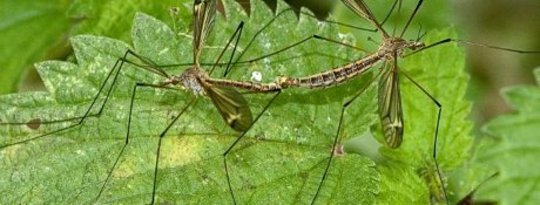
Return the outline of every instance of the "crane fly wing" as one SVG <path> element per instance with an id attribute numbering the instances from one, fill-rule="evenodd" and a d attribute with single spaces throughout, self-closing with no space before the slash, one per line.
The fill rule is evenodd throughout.
<path id="1" fill-rule="evenodd" d="M 362 0 L 342 0 L 345 5 L 355 13 L 363 18 L 368 19 L 368 20 L 372 18 L 373 18 L 373 14 Z"/>
<path id="2" fill-rule="evenodd" d="M 223 87 L 207 84 L 203 85 L 207 95 L 211 98 L 213 103 L 217 108 L 223 118 L 234 130 L 241 131 L 247 130 L 252 125 L 252 115 L 247 102 L 242 96 L 242 95 L 232 88 Z M 216 0 L 195 0 L 194 7 L 194 23 L 193 21 L 194 29 L 193 45 L 194 57 L 194 61 L 197 68 L 199 65 L 199 59 L 201 51 L 207 37 L 213 26 L 216 10 Z"/>
<path id="3" fill-rule="evenodd" d="M 342 0 L 343 3 L 356 14 L 365 19 L 369 21 L 377 27 L 377 29 L 381 31 L 384 37 L 388 37 L 388 35 L 385 30 L 381 27 L 380 23 L 377 21 L 375 17 L 371 11 L 367 6 L 363 0 Z"/>
<path id="4" fill-rule="evenodd" d="M 213 26 L 216 10 L 216 0 L 195 0 L 193 12 L 194 12 L 194 21 L 193 23 L 194 27 L 193 42 L 194 60 L 196 65 L 200 64 L 199 63 L 199 58 L 202 48 L 209 33 Z"/>
<path id="5" fill-rule="evenodd" d="M 391 69 L 388 69 L 384 72 L 379 81 L 378 100 L 378 107 L 379 115 L 383 129 L 384 136 L 387 144 L 390 148 L 395 148 L 399 147 L 402 141 L 404 129 L 403 124 L 403 115 L 401 102 L 401 98 L 399 86 L 399 78 L 396 62 L 394 62 Z"/>
<path id="6" fill-rule="evenodd" d="M 228 123 L 230 127 L 237 131 L 241 132 L 247 130 L 251 126 L 252 122 L 252 114 L 250 110 L 247 102 L 243 96 L 233 88 L 216 86 L 214 85 L 208 85 L 204 87 L 207 94 L 210 98 L 220 113 L 224 120 Z"/>

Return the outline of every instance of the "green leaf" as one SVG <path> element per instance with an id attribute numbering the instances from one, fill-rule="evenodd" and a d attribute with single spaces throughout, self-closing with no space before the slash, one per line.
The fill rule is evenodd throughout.
<path id="1" fill-rule="evenodd" d="M 337 130 L 342 106 L 374 77 L 372 73 L 361 76 L 341 85 L 321 90 L 289 89 L 282 93 L 227 158 L 232 185 L 238 204 L 309 203 L 313 198 L 324 171 Z M 2 203 L 45 203 L 54 204 L 93 203 L 125 142 L 129 103 L 135 82 L 158 83 L 165 80 L 134 66 L 125 65 L 101 115 L 89 118 L 78 128 L 2 149 L 0 157 L 4 171 L 0 173 L 0 190 L 8 194 L 2 198 Z M 183 63 L 192 61 L 190 26 L 187 19 L 172 29 L 163 22 L 144 14 L 136 14 L 131 32 L 132 45 L 105 37 L 82 35 L 71 39 L 77 64 L 55 61 L 36 64 L 49 92 L 12 94 L 0 97 L 0 122 L 26 122 L 36 119 L 44 121 L 78 117 L 85 112 L 106 76 L 117 60 L 129 48 L 159 64 Z M 402 75 L 401 82 L 406 124 L 404 142 L 398 150 L 381 149 L 387 160 L 374 162 L 366 157 L 351 153 L 335 157 L 324 185 L 316 202 L 324 204 L 430 204 L 430 195 L 440 195 L 440 191 L 432 189 L 433 162 L 430 157 L 437 109 L 429 99 Z M 157 202 L 211 204 L 232 203 L 226 179 L 222 155 L 238 135 L 224 123 L 209 99 L 200 99 L 179 120 L 163 139 L 160 159 L 157 192 Z M 148 203 L 151 196 L 158 136 L 193 96 L 186 92 L 140 88 L 136 97 L 129 143 L 97 203 Z M 471 105 L 463 98 L 468 78 L 463 71 L 463 52 L 455 45 L 443 45 L 414 55 L 399 62 L 400 68 L 411 76 L 440 101 L 444 109 L 441 120 L 438 161 L 444 173 L 452 171 L 468 158 L 471 123 L 465 120 Z M 227 23 L 219 14 L 209 40 L 209 44 L 203 51 L 202 62 L 214 62 L 240 20 L 246 21 L 243 36 L 238 48 L 244 55 L 241 60 L 251 59 L 279 49 L 315 34 L 364 47 L 369 44 L 358 41 L 350 34 L 341 33 L 335 25 L 318 22 L 304 15 L 298 23 L 293 11 L 280 16 L 248 46 L 249 37 L 254 36 L 272 14 L 261 2 L 256 1 L 252 17 L 248 19 L 237 5 L 228 7 Z M 270 82 L 280 75 L 303 76 L 328 70 L 364 56 L 355 50 L 331 43 L 312 40 L 297 47 L 259 62 L 234 66 L 229 79 L 249 81 L 253 71 L 262 72 L 264 82 Z M 341 138 L 344 144 L 363 135 L 377 122 L 376 86 L 371 86 L 346 110 Z M 68 125 L 73 122 L 42 124 L 37 130 L 27 126 L 5 126 L 0 129 L 2 145 L 18 142 Z M 245 94 L 254 114 L 260 113 L 272 94 Z M 430 31 L 426 39 L 428 43 L 455 35 L 451 28 L 440 31 Z M 179 74 L 187 67 L 165 68 L 169 74 Z M 101 105 L 106 99 L 102 94 L 95 105 Z M 218 67 L 214 77 L 220 76 L 223 69 Z M 231 51 L 231 47 L 222 62 L 226 62 Z M 92 109 L 91 114 L 100 111 L 98 106 Z"/>
<path id="2" fill-rule="evenodd" d="M 485 163 L 496 168 L 499 172 L 499 176 L 489 182 L 479 190 L 479 194 L 478 198 L 485 200 L 493 200 L 498 201 L 502 204 L 536 204 L 540 199 L 540 195 L 537 190 L 540 184 L 540 176 L 536 170 L 539 169 L 537 161 L 537 157 L 540 153 L 540 142 L 537 133 L 539 127 L 540 113 L 540 90 L 538 86 L 517 86 L 504 89 L 502 93 L 507 101 L 515 111 L 513 113 L 500 116 L 486 124 L 483 129 L 487 135 L 493 138 L 492 143 L 478 151 L 478 161 Z M 540 85 L 540 69 L 536 69 L 533 74 Z"/>
<path id="3" fill-rule="evenodd" d="M 74 34 L 79 34 L 88 33 L 96 35 L 103 35 L 124 40 L 128 40 L 130 35 L 130 30 L 131 22 L 136 12 L 144 12 L 152 15 L 159 19 L 169 22 L 172 20 L 169 9 L 173 7 L 179 7 L 179 12 L 184 19 L 189 18 L 191 11 L 191 1 L 180 1 L 170 0 L 155 2 L 157 1 L 143 0 L 111 1 L 106 0 L 78 0 L 72 2 L 66 14 L 71 18 L 81 20 L 74 28 Z"/>
<path id="4" fill-rule="evenodd" d="M 228 157 L 232 185 L 239 203 L 311 202 L 321 177 L 331 149 L 332 138 L 337 128 L 337 114 L 344 99 L 354 93 L 354 85 L 366 84 L 364 78 L 350 84 L 323 91 L 288 91 L 281 96 Z M 82 126 L 25 143 L 3 148 L 0 152 L 3 171 L 0 175 L 0 189 L 5 195 L 1 202 L 6 204 L 18 203 L 27 204 L 37 203 L 58 204 L 94 203 L 97 196 L 125 141 L 127 117 L 131 94 L 135 82 L 156 83 L 165 80 L 127 64 L 122 70 L 101 116 L 88 118 Z M 164 138 L 160 160 L 157 193 L 157 202 L 192 203 L 218 203 L 231 202 L 221 155 L 238 136 L 222 120 L 208 99 L 200 99 L 180 119 Z M 130 46 L 123 42 L 104 37 L 81 35 L 71 39 L 78 64 L 56 61 L 43 62 L 36 65 L 49 92 L 11 94 L 0 97 L 0 122 L 25 122 L 37 119 L 47 121 L 78 117 L 85 112 L 106 76 L 117 60 Z M 148 203 L 151 196 L 158 135 L 192 96 L 178 91 L 157 91 L 142 88 L 136 97 L 129 143 L 97 203 Z M 373 203 L 378 192 L 378 174 L 373 163 L 367 158 L 352 154 L 336 158 L 318 199 L 318 203 Z M 137 14 L 134 19 L 132 32 L 133 50 L 160 64 L 191 61 L 191 38 L 185 27 L 180 26 L 176 33 L 162 22 L 143 14 Z M 280 46 L 316 33 L 338 38 L 337 29 L 330 25 L 320 26 L 313 19 L 305 18 L 297 25 L 295 15 L 291 12 L 278 25 L 289 29 L 291 40 L 283 42 L 283 29 L 271 31 L 265 36 L 259 38 L 265 45 Z M 309 66 L 291 73 L 298 74 L 312 73 L 344 63 L 344 59 L 323 56 L 320 60 L 297 58 L 291 60 L 266 64 L 265 76 L 285 72 L 290 65 Z M 42 124 L 37 130 L 26 126 L 4 125 L 0 131 L 2 145 L 18 142 L 75 123 L 73 122 Z M 209 45 L 204 51 L 203 62 L 213 62 L 236 25 L 226 23 L 219 15 Z M 259 2 L 256 7 L 259 12 L 248 20 L 239 7 L 233 7 L 228 22 L 247 21 L 244 36 L 252 36 L 270 14 Z M 376 118 L 361 113 L 373 113 L 375 104 L 360 101 L 367 106 L 358 106 L 351 110 L 363 126 L 349 125 L 348 134 L 364 133 Z M 351 56 L 352 52 L 340 46 L 311 44 L 299 50 L 299 55 L 318 48 L 343 57 Z M 269 95 L 252 95 L 247 97 L 255 113 L 260 112 Z M 244 70 L 237 71 L 229 78 L 240 79 L 249 78 L 249 71 L 260 69 L 256 63 Z M 180 73 L 186 67 L 166 68 L 170 74 Z M 95 104 L 100 105 L 106 100 L 102 94 Z M 100 107 L 96 105 L 90 113 L 97 113 Z M 257 51 L 251 50 L 249 55 L 258 56 Z M 258 47 L 269 51 L 274 47 Z M 345 97 L 338 93 L 349 93 Z M 239 45 L 245 45 L 246 39 Z"/>

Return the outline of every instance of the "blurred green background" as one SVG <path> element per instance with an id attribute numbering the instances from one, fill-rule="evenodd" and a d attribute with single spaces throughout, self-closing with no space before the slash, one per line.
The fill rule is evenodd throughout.
<path id="1" fill-rule="evenodd" d="M 489 1 L 473 0 L 455 0 L 450 3 L 454 9 L 456 26 L 463 32 L 463 38 L 468 40 L 502 46 L 530 50 L 540 50 L 540 1 L 534 0 L 495 0 Z M 482 122 L 502 113 L 511 111 L 500 95 L 499 89 L 508 86 L 522 84 L 534 85 L 532 70 L 540 65 L 540 55 L 523 55 L 476 47 L 467 47 L 468 67 L 472 77 L 471 82 L 471 98 L 475 104 L 474 111 L 478 120 Z"/>
<path id="2" fill-rule="evenodd" d="M 68 60 L 72 52 L 68 40 L 70 36 L 83 33 L 108 36 L 129 42 L 129 33 L 134 13 L 138 11 L 147 13 L 170 23 L 169 8 L 183 4 L 191 4 L 191 1 L 168 0 L 164 1 L 138 0 L 116 1 L 104 0 L 72 1 L 64 0 L 44 1 L 24 0 L 20 1 L 0 0 L 0 94 L 32 90 L 44 90 L 41 82 L 33 67 L 33 63 L 51 59 Z M 451 26 L 455 27 L 462 39 L 493 45 L 529 50 L 540 50 L 540 0 L 493 0 L 489 1 L 475 0 L 449 0 L 447 1 L 426 1 L 408 32 L 409 37 L 415 36 L 421 26 L 424 31 Z M 499 90 L 503 87 L 512 85 L 533 83 L 532 69 L 540 65 L 540 56 L 519 54 L 471 46 L 463 46 L 467 53 L 468 69 L 471 75 L 469 98 L 474 102 L 473 116 L 477 126 L 495 116 L 510 110 L 499 94 Z M 334 14 L 339 21 L 357 25 L 367 25 L 338 2 L 334 9 Z M 403 25 L 406 18 L 415 6 L 416 1 L 403 1 L 402 11 L 387 24 L 385 28 L 391 28 L 395 25 Z M 393 1 L 368 1 L 367 2 L 379 19 L 383 18 Z M 305 5 L 325 11 L 315 4 L 319 1 L 289 0 L 292 5 Z M 225 5 L 233 4 L 233 0 L 224 0 Z M 434 72 L 443 68 L 432 68 Z M 190 15 L 188 12 L 180 15 Z M 323 7 L 329 3 L 322 3 Z M 402 27 L 397 27 L 399 32 Z"/>

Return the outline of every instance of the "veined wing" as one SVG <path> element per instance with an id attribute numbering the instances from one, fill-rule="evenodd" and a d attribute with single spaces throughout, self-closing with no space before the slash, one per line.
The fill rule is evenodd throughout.
<path id="1" fill-rule="evenodd" d="M 373 14 L 367 6 L 363 0 L 342 0 L 343 3 L 350 9 L 355 13 L 361 17 L 362 17 L 369 21 L 376 26 L 378 30 L 380 30 L 385 38 L 388 38 L 389 36 L 386 32 L 381 26 L 379 22 L 378 22 Z"/>
<path id="2" fill-rule="evenodd" d="M 399 77 L 396 62 L 392 62 L 392 69 L 386 69 L 381 77 L 379 81 L 378 100 L 378 107 L 379 115 L 383 129 L 383 133 L 387 144 L 390 148 L 395 148 L 399 147 L 402 141 L 404 129 L 403 124 L 403 116 L 399 84 Z"/>
<path id="3" fill-rule="evenodd" d="M 252 114 L 250 110 L 247 102 L 241 94 L 234 89 L 227 87 L 221 87 L 213 85 L 205 85 L 204 87 L 207 95 L 209 96 L 213 103 L 216 107 L 225 121 L 235 130 L 241 132 L 247 130 L 251 126 L 252 122 Z"/>
<path id="4" fill-rule="evenodd" d="M 194 20 L 193 24 L 194 26 L 193 43 L 194 59 L 195 65 L 199 66 L 199 58 L 202 48 L 209 33 L 213 26 L 216 9 L 216 0 L 195 0 L 193 12 L 194 14 Z"/>

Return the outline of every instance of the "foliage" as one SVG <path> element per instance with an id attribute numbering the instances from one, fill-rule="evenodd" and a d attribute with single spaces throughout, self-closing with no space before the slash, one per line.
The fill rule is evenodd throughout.
<path id="1" fill-rule="evenodd" d="M 0 52 L 1 59 L 0 64 L 3 68 L 0 72 L 0 94 L 13 92 L 20 88 L 20 84 L 27 72 L 33 72 L 31 63 L 43 60 L 56 59 L 63 60 L 73 54 L 68 41 L 69 37 L 78 34 L 87 34 L 102 35 L 125 40 L 129 39 L 129 28 L 130 22 L 136 12 L 144 12 L 163 20 L 170 21 L 168 10 L 173 7 L 179 7 L 182 15 L 186 17 L 190 15 L 192 1 L 178 1 L 174 0 L 160 1 L 138 0 L 117 1 L 103 0 L 78 0 L 74 1 L 58 0 L 51 2 L 44 2 L 29 0 L 18 1 L 0 0 L 0 39 L 0 43 L 3 48 Z M 326 1 L 314 1 L 306 2 L 295 0 L 284 0 L 293 8 L 298 9 L 305 7 L 312 10 L 321 18 L 327 17 L 331 7 Z M 245 12 L 250 13 L 251 7 L 249 0 L 235 0 L 238 4 L 243 6 Z M 271 9 L 277 9 L 277 0 L 265 0 L 266 5 Z M 27 39 L 32 39 L 31 44 Z M 36 34 L 40 35 L 36 39 Z"/>
<path id="2" fill-rule="evenodd" d="M 85 33 L 108 36 L 127 40 L 129 36 L 129 25 L 136 11 L 146 12 L 165 20 L 168 15 L 168 8 L 178 4 L 176 0 L 162 1 L 135 0 L 121 1 L 95 0 L 87 1 L 74 1 L 56 0 L 52 2 L 27 0 L 19 1 L 1 0 L 0 33 L 0 40 L 3 48 L 0 53 L 2 69 L 0 73 L 0 93 L 7 93 L 15 91 L 26 72 L 31 72 L 32 63 L 48 59 L 65 59 L 72 54 L 68 40 L 73 35 Z M 192 9 L 186 5 L 179 5 L 186 10 L 185 14 Z"/>
<path id="3" fill-rule="evenodd" d="M 124 142 L 127 111 L 130 95 L 134 81 L 155 82 L 161 79 L 130 66 L 125 67 L 101 116 L 89 119 L 78 129 L 2 149 L 2 163 L 6 170 L 1 178 L 3 192 L 12 193 L 2 199 L 7 203 L 60 203 L 93 202 Z M 206 101 L 200 100 L 177 124 L 164 141 L 163 159 L 160 168 L 158 195 L 160 201 L 174 200 L 201 201 L 217 203 L 230 200 L 222 163 L 221 153 L 235 136 L 220 120 L 216 112 L 205 112 L 215 109 Z M 85 111 L 108 71 L 129 46 L 122 42 L 102 37 L 84 35 L 72 38 L 77 64 L 50 60 L 37 65 L 49 92 L 10 94 L 2 97 L 2 122 L 23 121 L 38 118 L 44 121 L 79 116 Z M 250 139 L 241 145 L 243 152 L 230 156 L 233 185 L 240 201 L 255 200 L 247 195 L 264 195 L 275 198 L 275 194 L 267 194 L 269 190 L 281 194 L 284 201 L 297 200 L 309 200 L 319 179 L 329 148 L 321 145 L 320 139 L 329 139 L 324 136 L 313 138 L 306 134 L 300 138 L 288 135 L 281 138 L 303 142 L 299 144 L 274 142 L 270 139 L 261 140 L 269 142 L 252 144 L 258 139 Z M 126 203 L 130 201 L 137 202 L 149 200 L 153 170 L 157 136 L 190 95 L 173 92 L 145 90 L 138 94 L 130 143 L 99 202 Z M 140 13 L 135 19 L 132 34 L 133 50 L 161 64 L 184 62 L 191 59 L 189 28 L 177 25 L 178 36 L 163 23 Z M 361 157 L 353 155 L 338 161 L 332 172 L 333 180 L 328 181 L 321 200 L 328 200 L 330 196 L 340 199 L 342 195 L 351 192 L 366 193 L 362 200 L 373 200 L 374 193 L 369 186 L 350 189 L 346 184 L 361 181 L 365 184 L 373 184 L 377 177 L 372 163 Z M 65 126 L 70 123 L 58 123 L 50 125 L 43 124 L 38 130 L 14 126 L 2 129 L 2 141 L 4 145 Z M 212 42 L 218 46 L 208 46 L 204 59 L 213 59 L 229 37 L 225 35 L 213 35 Z M 232 32 L 234 25 L 224 24 L 223 19 L 219 19 L 214 32 Z M 310 28 L 305 32 L 314 32 L 319 29 L 313 22 L 305 22 L 299 29 Z M 352 175 L 340 175 L 349 167 L 367 171 Z M 239 22 L 239 18 L 247 19 L 241 12 L 231 12 L 239 15 L 227 17 L 233 22 Z M 269 174 L 256 169 L 268 169 L 269 165 L 278 168 Z M 296 27 L 293 13 L 287 17 L 290 26 Z M 252 22 L 257 22 L 269 15 L 261 13 L 259 17 L 254 16 Z M 240 181 L 246 174 L 252 181 Z M 254 31 L 245 31 L 244 35 L 251 36 Z M 103 97 L 98 100 L 98 104 L 105 102 Z M 184 68 L 169 71 L 175 73 Z M 262 122 L 260 126 L 272 126 Z M 281 186 L 286 181 L 290 186 Z M 263 135 L 274 136 L 272 132 Z M 331 32 L 330 26 L 325 32 Z M 213 133 L 209 137 L 204 133 Z"/>
<path id="4" fill-rule="evenodd" d="M 240 204 L 255 203 L 307 203 L 313 197 L 323 172 L 338 125 L 339 115 L 343 103 L 369 82 L 373 75 L 368 74 L 342 85 L 322 90 L 288 90 L 281 94 L 229 157 L 232 186 Z M 3 203 L 93 203 L 125 141 L 127 114 L 134 82 L 158 82 L 164 80 L 128 64 L 123 70 L 101 116 L 89 118 L 81 127 L 25 143 L 4 148 L 0 152 L 0 158 L 4 171 L 0 175 L 0 190 L 7 195 L 2 198 Z M 38 118 L 44 121 L 79 116 L 85 112 L 107 73 L 128 48 L 160 64 L 184 63 L 192 60 L 190 29 L 187 18 L 172 28 L 155 18 L 140 13 L 135 16 L 131 33 L 132 45 L 110 38 L 87 35 L 77 36 L 71 39 L 77 63 L 49 61 L 36 64 L 49 92 L 11 94 L 0 97 L 0 121 L 5 122 L 23 122 Z M 401 81 L 406 123 L 404 144 L 397 150 L 382 149 L 385 160 L 375 162 L 366 157 L 351 153 L 335 158 L 317 203 L 402 204 L 428 204 L 432 194 L 437 193 L 426 175 L 434 175 L 431 155 L 436 113 L 433 103 L 403 76 Z M 210 203 L 231 202 L 222 161 L 222 153 L 237 136 L 222 120 L 207 99 L 201 99 L 184 114 L 164 139 L 159 170 L 157 195 L 159 202 Z M 191 97 L 191 93 L 145 89 L 137 94 L 129 144 L 101 197 L 97 199 L 99 203 L 147 203 L 151 194 L 158 135 Z M 463 99 L 468 78 L 463 71 L 463 55 L 456 45 L 444 45 L 410 56 L 399 62 L 400 67 L 422 85 L 444 105 L 439 136 L 439 162 L 443 172 L 449 172 L 462 164 L 467 158 L 471 140 L 469 133 L 472 124 L 465 119 L 471 104 Z M 262 71 L 266 83 L 283 74 L 298 76 L 317 73 L 363 56 L 354 50 L 339 45 L 312 40 L 285 52 L 259 62 L 235 66 L 228 79 L 249 80 L 251 71 Z M 238 49 L 243 52 L 242 60 L 250 59 L 278 49 L 315 34 L 362 46 L 349 34 L 340 33 L 335 25 L 317 22 L 312 18 L 303 16 L 298 23 L 294 14 L 290 12 L 279 17 L 249 45 L 249 38 L 243 38 Z M 254 7 L 257 11 L 248 19 L 237 6 L 231 6 L 227 22 L 219 15 L 203 56 L 203 62 L 213 62 L 227 40 L 240 20 L 246 21 L 243 36 L 254 36 L 271 14 L 260 2 Z M 376 115 L 376 86 L 372 86 L 347 110 L 342 137 L 346 144 L 348 139 L 362 136 L 378 123 Z M 27 126 L 4 126 L 0 131 L 2 146 L 68 125 L 69 123 L 42 124 L 37 130 Z M 253 107 L 253 113 L 260 113 L 271 94 L 251 94 L 246 96 Z M 440 31 L 430 31 L 425 42 L 432 42 L 455 35 L 450 28 Z M 170 74 L 180 73 L 185 67 L 167 68 Z M 102 95 L 96 103 L 101 105 L 105 99 Z M 373 133 L 381 133 L 375 127 Z"/>
<path id="5" fill-rule="evenodd" d="M 485 186 L 480 189 L 478 199 L 483 200 L 498 201 L 502 204 L 535 204 L 540 200 L 540 196 L 538 190 L 540 183 L 537 164 L 537 157 L 540 151 L 539 147 L 540 141 L 537 133 L 540 123 L 540 90 L 538 86 L 517 86 L 504 89 L 502 93 L 508 103 L 515 110 L 513 113 L 501 116 L 487 123 L 483 129 L 487 135 L 486 138 L 490 140 L 478 150 L 476 161 L 486 164 L 496 169 L 499 173 L 498 177 L 488 182 Z M 540 69 L 536 69 L 533 74 L 540 85 Z"/>

